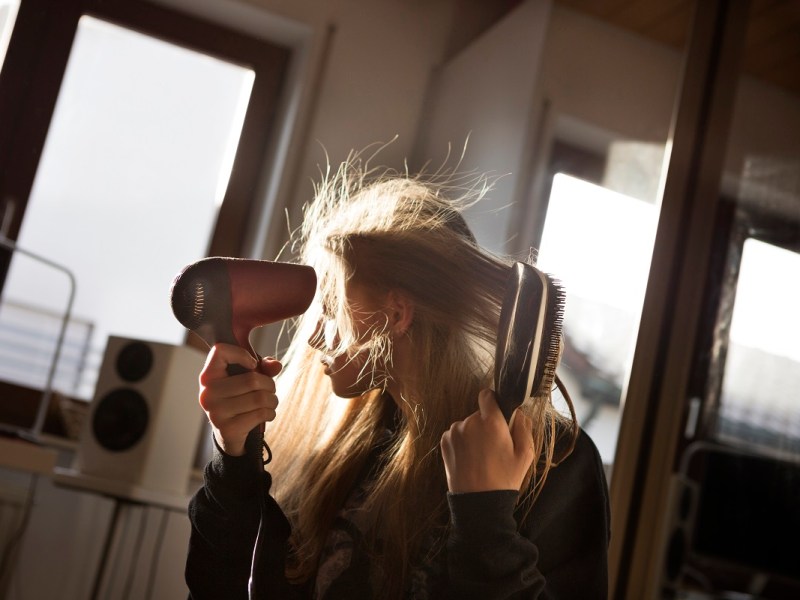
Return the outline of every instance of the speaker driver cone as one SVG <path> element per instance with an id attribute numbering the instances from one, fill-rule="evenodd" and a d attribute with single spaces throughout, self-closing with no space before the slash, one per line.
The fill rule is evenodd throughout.
<path id="1" fill-rule="evenodd" d="M 110 392 L 101 399 L 95 410 L 92 423 L 92 427 L 95 438 L 102 447 L 110 451 L 121 452 L 129 449 L 138 443 L 143 437 L 146 432 L 149 419 L 149 410 L 145 398 L 137 391 L 127 388 L 120 388 Z"/>
<path id="2" fill-rule="evenodd" d="M 153 365 L 154 359 L 153 352 L 147 344 L 136 341 L 125 345 L 119 352 L 116 362 L 116 369 L 119 376 L 124 380 L 128 382 L 136 382 L 141 380 L 148 375 Z"/>

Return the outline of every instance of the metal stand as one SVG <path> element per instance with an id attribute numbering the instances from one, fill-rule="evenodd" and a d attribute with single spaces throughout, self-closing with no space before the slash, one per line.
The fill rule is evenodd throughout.
<path id="1" fill-rule="evenodd" d="M 9 239 L 4 235 L 0 233 L 0 247 L 27 256 L 32 259 L 62 272 L 68 277 L 70 289 L 67 305 L 62 319 L 54 353 L 49 369 L 46 382 L 33 425 L 30 429 L 20 428 L 16 432 L 19 436 L 30 441 L 38 442 L 42 432 L 53 389 L 53 384 L 74 302 L 76 287 L 76 278 L 69 269 L 46 258 L 19 247 L 14 241 Z"/>

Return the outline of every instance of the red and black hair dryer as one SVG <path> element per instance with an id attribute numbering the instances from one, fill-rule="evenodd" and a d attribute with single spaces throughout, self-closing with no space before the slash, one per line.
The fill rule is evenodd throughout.
<path id="1" fill-rule="evenodd" d="M 176 277 L 171 288 L 171 304 L 174 315 L 183 326 L 197 334 L 210 346 L 219 343 L 235 344 L 247 349 L 254 357 L 259 358 L 251 346 L 249 337 L 253 329 L 302 314 L 312 302 L 316 286 L 316 274 L 311 266 L 261 260 L 215 257 L 200 260 L 187 266 Z"/>

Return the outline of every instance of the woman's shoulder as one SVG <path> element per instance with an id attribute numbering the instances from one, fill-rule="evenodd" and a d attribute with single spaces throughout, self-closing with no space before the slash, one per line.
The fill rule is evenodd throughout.
<path id="1" fill-rule="evenodd" d="M 578 427 L 578 432 L 576 442 L 572 454 L 576 458 L 572 459 L 594 469 L 598 468 L 603 471 L 603 463 L 598 449 L 590 435 L 582 428 Z"/>
<path id="2" fill-rule="evenodd" d="M 531 530 L 528 534 L 535 537 L 559 523 L 563 524 L 565 520 L 577 526 L 578 521 L 586 519 L 595 522 L 585 527 L 598 527 L 608 535 L 609 509 L 608 488 L 603 464 L 598 450 L 590 436 L 579 428 L 573 450 L 568 456 L 550 469 L 543 486 L 532 507 L 531 513 L 536 518 L 526 519 L 526 527 Z M 559 525 L 552 529 L 556 533 L 563 525 Z"/>
<path id="3" fill-rule="evenodd" d="M 602 485 L 603 489 L 607 488 L 605 469 L 599 452 L 593 440 L 587 432 L 578 426 L 573 448 L 570 453 L 551 468 L 548 478 L 569 485 L 577 484 L 581 487 L 586 484 L 588 479 Z M 556 447 L 556 456 L 558 456 L 558 446 L 564 446 L 572 440 L 561 439 Z"/>
<path id="4" fill-rule="evenodd" d="M 560 512 L 572 504 L 595 504 L 600 508 L 608 505 L 608 489 L 604 466 L 598 450 L 590 436 L 583 429 L 578 428 L 573 447 L 570 453 L 551 467 L 547 475 L 543 486 L 535 502 L 536 512 Z M 561 450 L 567 449 L 572 442 L 571 436 L 562 436 L 556 447 L 556 458 L 559 453 L 559 445 Z"/>

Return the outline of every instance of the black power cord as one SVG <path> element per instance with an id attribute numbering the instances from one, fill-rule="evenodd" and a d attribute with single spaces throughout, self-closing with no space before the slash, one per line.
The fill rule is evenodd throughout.
<path id="1" fill-rule="evenodd" d="M 255 428 L 249 433 L 245 444 L 246 454 L 251 457 L 258 469 L 257 488 L 260 516 L 258 529 L 252 555 L 250 574 L 248 585 L 248 600 L 266 600 L 266 595 L 260 584 L 258 576 L 258 566 L 260 561 L 266 526 L 267 492 L 265 484 L 265 467 L 272 461 L 272 453 L 264 438 L 264 429 L 262 425 Z"/>

